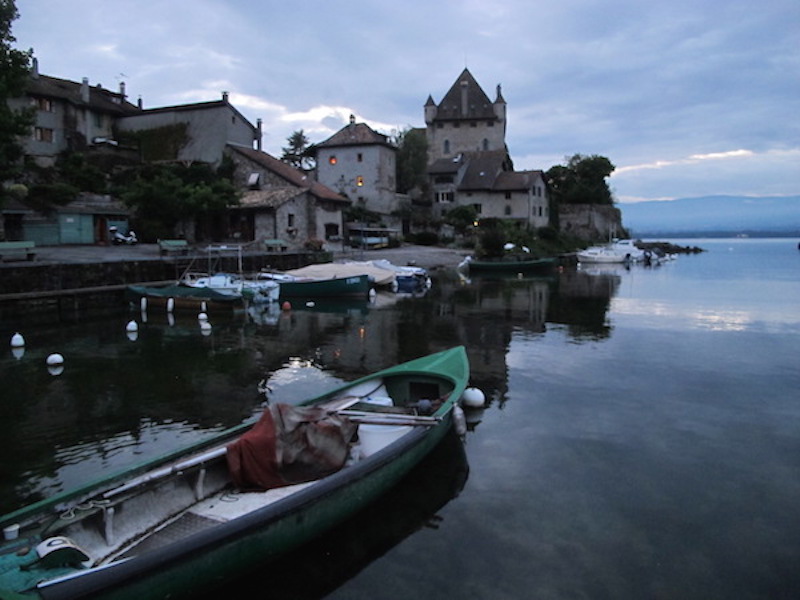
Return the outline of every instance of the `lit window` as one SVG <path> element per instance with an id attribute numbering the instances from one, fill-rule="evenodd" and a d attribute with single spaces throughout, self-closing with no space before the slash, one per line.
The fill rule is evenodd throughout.
<path id="1" fill-rule="evenodd" d="M 360 187 L 364 185 L 364 180 L 363 176 L 357 176 L 356 179 L 356 184 L 359 188 Z"/>
<path id="2" fill-rule="evenodd" d="M 337 164 L 337 159 L 335 155 L 331 155 L 328 160 L 329 164 L 333 165 Z"/>

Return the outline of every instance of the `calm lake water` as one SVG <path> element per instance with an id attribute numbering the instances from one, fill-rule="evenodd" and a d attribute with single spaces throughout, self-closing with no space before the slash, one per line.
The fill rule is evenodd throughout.
<path id="1" fill-rule="evenodd" d="M 1 340 L 20 330 L 27 340 L 23 357 L 14 357 L 8 344 L 0 353 L 0 511 L 6 512 L 45 495 L 137 462 L 259 414 L 263 400 L 257 383 L 266 381 L 270 400 L 291 402 L 379 368 L 457 344 L 467 346 L 474 384 L 486 393 L 487 407 L 469 413 L 470 429 L 463 444 L 454 436 L 381 502 L 323 538 L 260 572 L 256 597 L 292 599 L 459 598 L 465 599 L 598 598 L 760 599 L 800 597 L 800 255 L 796 239 L 674 240 L 708 250 L 651 269 L 640 266 L 567 270 L 551 278 L 462 281 L 454 271 L 435 272 L 433 289 L 423 298 L 380 297 L 375 306 L 317 306 L 288 313 L 244 314 L 228 319 L 212 315 L 212 334 L 203 336 L 193 314 L 170 322 L 165 314 L 121 311 L 55 323 L 43 317 L 0 325 Z M 44 359 L 54 351 L 65 355 L 64 372 L 49 374 Z M 252 590 L 251 578 L 228 587 L 229 597 Z M 132 318 L 140 325 L 137 339 L 129 341 L 124 328 Z"/>

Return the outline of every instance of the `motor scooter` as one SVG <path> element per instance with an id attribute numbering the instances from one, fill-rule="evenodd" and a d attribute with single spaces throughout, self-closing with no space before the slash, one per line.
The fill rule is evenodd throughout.
<path id="1" fill-rule="evenodd" d="M 113 244 L 118 245 L 126 244 L 127 245 L 133 245 L 138 243 L 138 239 L 135 232 L 131 229 L 127 235 L 122 234 L 117 227 L 110 227 L 109 230 L 111 234 Z"/>

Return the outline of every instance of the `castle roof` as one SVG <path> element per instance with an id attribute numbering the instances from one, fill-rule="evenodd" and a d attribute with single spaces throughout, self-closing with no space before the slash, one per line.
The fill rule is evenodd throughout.
<path id="1" fill-rule="evenodd" d="M 435 120 L 492 119 L 496 119 L 493 104 L 469 71 L 465 68 L 439 104 Z M 498 101 L 503 101 L 500 95 Z"/>
<path id="2" fill-rule="evenodd" d="M 388 136 L 376 132 L 364 123 L 355 123 L 355 119 L 352 115 L 350 123 L 326 140 L 320 143 L 315 145 L 315 148 L 329 148 L 346 146 L 377 145 L 382 145 L 393 148 L 395 147 L 388 140 Z"/>

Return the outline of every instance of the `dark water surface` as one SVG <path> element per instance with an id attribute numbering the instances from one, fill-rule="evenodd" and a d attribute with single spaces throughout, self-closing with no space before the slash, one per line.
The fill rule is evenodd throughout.
<path id="1" fill-rule="evenodd" d="M 212 333 L 204 337 L 193 314 L 169 323 L 166 314 L 121 312 L 63 323 L 0 322 L 0 340 L 22 331 L 27 341 L 23 357 L 15 359 L 8 344 L 0 354 L 0 507 L 3 513 L 53 492 L 121 468 L 257 415 L 263 401 L 256 384 L 266 379 L 270 400 L 291 402 L 374 370 L 457 344 L 467 346 L 474 384 L 486 392 L 486 409 L 472 412 L 464 447 L 450 439 L 406 481 L 375 506 L 317 542 L 259 573 L 262 598 L 448 598 L 501 599 L 534 598 L 800 598 L 800 253 L 795 239 L 747 240 L 690 240 L 709 251 L 653 268 L 608 267 L 565 271 L 550 279 L 460 280 L 454 272 L 436 272 L 433 289 L 424 298 L 380 298 L 377 306 L 336 306 L 212 319 Z M 52 351 L 65 355 L 64 373 L 50 376 L 44 361 Z M 252 589 L 253 579 L 229 585 L 225 594 L 234 597 Z M 127 340 L 124 326 L 133 318 L 140 325 L 136 341 Z"/>

